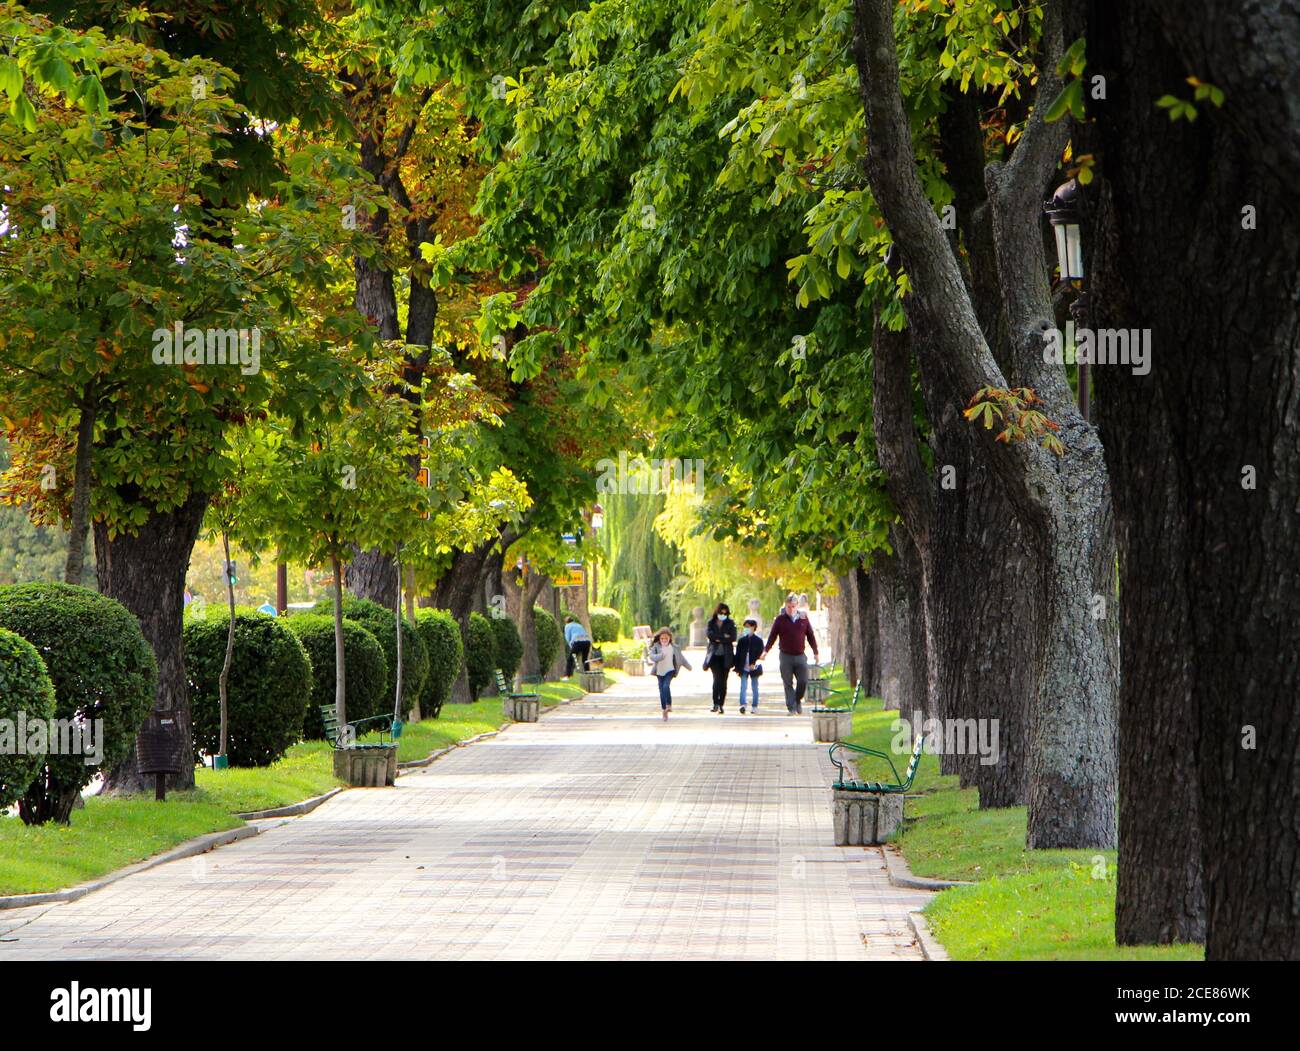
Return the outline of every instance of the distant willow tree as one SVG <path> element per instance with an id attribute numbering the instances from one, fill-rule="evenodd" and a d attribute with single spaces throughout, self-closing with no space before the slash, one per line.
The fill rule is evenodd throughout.
<path id="1" fill-rule="evenodd" d="M 657 628 L 671 615 L 664 596 L 677 573 L 678 553 L 654 529 L 655 518 L 665 508 L 664 494 L 615 492 L 597 495 L 604 510 L 604 526 L 599 537 L 609 563 L 601 583 L 601 593 L 596 600 L 620 611 L 625 625 L 648 623 Z"/>

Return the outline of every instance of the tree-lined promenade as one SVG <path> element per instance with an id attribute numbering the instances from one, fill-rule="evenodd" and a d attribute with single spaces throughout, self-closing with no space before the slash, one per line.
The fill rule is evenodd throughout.
<path id="1" fill-rule="evenodd" d="M 568 610 L 590 635 L 598 603 L 616 607 L 616 637 L 752 598 L 771 613 L 784 590 L 820 592 L 833 611 L 831 647 L 854 685 L 904 714 L 996 731 L 997 760 L 947 752 L 938 763 L 990 813 L 1025 808 L 1024 851 L 1116 850 L 1114 940 L 1120 946 L 1204 945 L 1208 960 L 1300 957 L 1297 683 L 1300 675 L 1300 343 L 1296 204 L 1286 185 L 1300 129 L 1277 86 L 1292 82 L 1300 38 L 1279 1 L 1230 10 L 1054 0 L 851 0 L 773 5 L 759 0 L 431 3 L 295 3 L 109 5 L 90 11 L 0 1 L 0 402 L 9 456 L 0 491 L 37 521 L 68 531 L 64 602 L 78 629 L 41 621 L 50 641 L 83 637 L 124 609 L 150 659 L 146 701 L 117 703 L 122 740 L 103 769 L 108 797 L 149 789 L 147 711 L 166 713 L 183 728 L 177 790 L 235 763 L 256 712 L 239 704 L 252 653 L 304 653 L 316 717 L 407 721 L 490 691 L 497 669 L 513 680 L 557 674 L 551 623 Z M 236 608 L 234 572 L 209 602 L 228 611 L 219 628 L 194 629 L 185 586 L 196 546 L 315 570 L 330 581 L 309 630 L 297 612 L 276 628 Z M 20 600 L 0 595 L 0 626 L 21 637 L 1 647 L 31 711 L 95 717 L 102 684 L 67 673 Z M 79 789 L 49 764 L 44 790 L 59 821 Z M 93 543 L 94 585 L 114 612 L 83 612 L 86 552 Z M 27 793 L 30 762 L 0 776 L 4 804 Z M 279 755 L 307 730 L 297 707 Z"/>

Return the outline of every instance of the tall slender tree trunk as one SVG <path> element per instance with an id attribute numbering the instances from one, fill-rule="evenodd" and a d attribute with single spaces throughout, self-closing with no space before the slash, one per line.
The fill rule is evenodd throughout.
<path id="1" fill-rule="evenodd" d="M 1293 183 L 1300 166 L 1300 114 L 1295 87 L 1300 51 L 1294 3 L 1282 0 L 1169 7 L 1140 0 L 1127 4 L 1089 0 L 1087 13 L 1088 77 L 1102 75 L 1113 88 L 1106 103 L 1091 103 L 1099 158 L 1091 317 L 1095 327 L 1150 333 L 1149 373 L 1118 365 L 1096 367 L 1099 415 L 1117 491 L 1125 636 L 1122 712 L 1121 843 L 1116 936 L 1122 942 L 1194 939 L 1199 933 L 1199 889 L 1204 891 L 1206 957 L 1213 960 L 1300 959 L 1300 704 L 1300 256 L 1300 212 Z M 1190 99 L 1190 76 L 1223 90 L 1222 107 L 1200 100 L 1198 120 L 1169 121 L 1154 103 L 1167 92 Z M 1202 868 L 1198 878 L 1194 855 L 1198 814 Z"/>
<path id="2" fill-rule="evenodd" d="M 401 583 L 402 576 L 401 545 L 398 543 L 394 558 L 396 573 L 396 592 L 393 601 L 396 648 L 396 678 L 393 720 L 398 722 L 402 717 L 403 677 L 404 671 L 403 648 L 402 595 Z"/>
<path id="3" fill-rule="evenodd" d="M 65 584 L 81 585 L 83 579 L 86 541 L 89 529 L 90 502 L 93 477 L 92 453 L 96 411 L 93 389 L 88 387 L 84 393 L 77 429 L 73 496 L 71 504 L 70 529 L 64 576 Z"/>
<path id="4" fill-rule="evenodd" d="M 342 597 L 343 593 L 341 561 L 336 553 L 331 556 L 331 564 L 334 576 L 333 585 L 333 614 L 335 637 L 335 674 L 336 682 L 335 697 L 336 719 L 339 732 L 343 732 L 346 725 L 346 669 Z M 337 552 L 337 540 L 333 549 Z"/>
<path id="5" fill-rule="evenodd" d="M 102 593 L 120 602 L 138 618 L 145 637 L 153 650 L 158 666 L 158 685 L 154 708 L 174 715 L 182 743 L 183 773 L 168 778 L 168 788 L 185 789 L 194 786 L 191 716 L 182 638 L 182 622 L 186 573 L 208 500 L 207 496 L 195 493 L 173 511 L 152 513 L 135 535 L 120 534 L 110 541 L 103 523 L 95 523 L 95 547 L 98 584 Z M 134 746 L 129 755 L 111 769 L 105 779 L 105 792 L 126 793 L 153 791 L 153 780 L 139 774 Z"/>
<path id="6" fill-rule="evenodd" d="M 234 579 L 230 569 L 231 555 L 228 531 L 222 530 L 222 539 L 224 559 L 223 574 L 226 580 L 229 615 L 227 642 L 222 668 L 219 678 L 219 739 L 218 756 L 225 757 L 228 743 L 228 685 L 234 650 L 236 626 Z"/>

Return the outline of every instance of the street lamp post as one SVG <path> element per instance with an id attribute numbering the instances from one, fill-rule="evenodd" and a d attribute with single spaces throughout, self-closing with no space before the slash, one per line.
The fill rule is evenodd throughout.
<path id="1" fill-rule="evenodd" d="M 1054 233 L 1059 273 L 1062 281 L 1081 286 L 1085 276 L 1081 232 L 1081 197 L 1077 179 L 1071 179 L 1056 190 L 1051 200 L 1043 206 Z M 1080 361 L 1077 365 L 1078 373 L 1078 406 L 1084 421 L 1088 421 L 1090 409 L 1089 384 L 1089 363 Z M 1070 309 L 1076 324 L 1086 325 L 1088 317 L 1088 295 L 1080 286 L 1079 293 Z"/>

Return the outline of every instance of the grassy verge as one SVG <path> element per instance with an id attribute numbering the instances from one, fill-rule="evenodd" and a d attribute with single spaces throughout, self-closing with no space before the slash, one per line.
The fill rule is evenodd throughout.
<path id="1" fill-rule="evenodd" d="M 242 825 L 242 821 L 221 806 L 201 799 L 198 793 L 173 794 L 162 804 L 147 796 L 87 800 L 85 810 L 74 811 L 70 826 L 47 825 L 28 827 L 15 817 L 0 817 L 0 895 L 40 893 L 74 885 L 151 856 L 197 836 Z"/>
<path id="2" fill-rule="evenodd" d="M 331 747 L 322 740 L 294 744 L 284 758 L 267 768 L 197 769 L 195 791 L 171 793 L 164 804 L 147 797 L 89 798 L 85 810 L 74 811 L 71 826 L 25 826 L 18 818 L 0 815 L 0 895 L 44 892 L 71 886 L 149 857 L 196 836 L 236 827 L 244 823 L 236 814 L 290 805 L 327 792 L 339 784 L 333 776 Z M 399 742 L 399 762 L 421 759 L 443 747 L 499 728 L 504 722 L 499 698 L 494 696 L 468 705 L 446 704 L 438 719 L 407 725 Z M 583 695 L 580 687 L 562 682 L 547 682 L 539 688 L 545 706 Z"/>
<path id="3" fill-rule="evenodd" d="M 1202 959 L 1201 946 L 1119 947 L 1114 943 L 1115 851 L 1086 850 L 1025 850 L 1026 807 L 979 811 L 977 790 L 960 788 L 955 777 L 940 776 L 938 756 L 924 755 L 906 805 L 905 827 L 896 840 L 914 875 L 974 881 L 972 886 L 951 889 L 936 895 L 925 910 L 938 937 L 954 959 Z M 891 753 L 897 711 L 880 711 L 877 698 L 865 698 L 855 712 L 851 742 Z M 889 774 L 886 763 L 864 756 L 861 773 L 869 779 Z M 906 751 L 894 760 L 901 773 L 907 760 Z"/>

